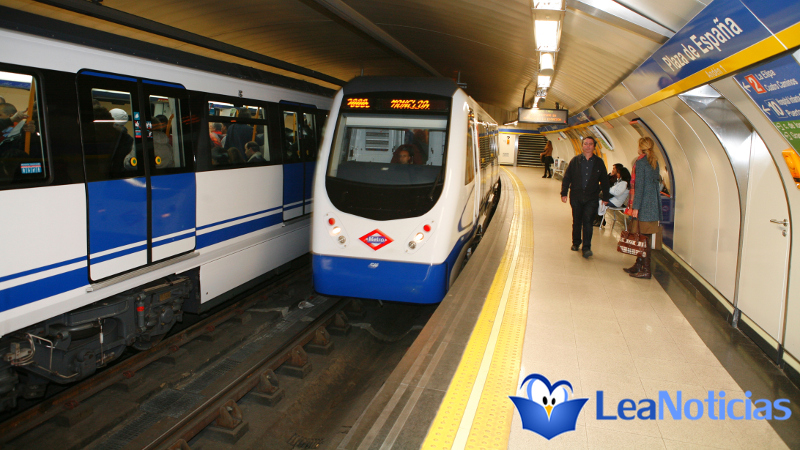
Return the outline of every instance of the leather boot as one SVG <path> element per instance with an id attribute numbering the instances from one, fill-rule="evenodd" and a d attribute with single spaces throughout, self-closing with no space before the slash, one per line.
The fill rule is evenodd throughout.
<path id="1" fill-rule="evenodd" d="M 648 246 L 648 250 L 645 257 L 642 258 L 643 262 L 638 273 L 631 273 L 630 276 L 636 278 L 651 279 L 650 261 L 650 257 L 651 251 Z"/>
<path id="2" fill-rule="evenodd" d="M 630 274 L 638 273 L 641 269 L 642 262 L 643 258 L 639 257 L 638 256 L 634 264 L 634 265 L 629 268 L 623 268 L 623 271 Z"/>

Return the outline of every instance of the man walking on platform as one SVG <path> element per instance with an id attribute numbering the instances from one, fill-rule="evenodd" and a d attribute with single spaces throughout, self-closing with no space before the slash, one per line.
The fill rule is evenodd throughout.
<path id="1" fill-rule="evenodd" d="M 582 154 L 574 157 L 566 168 L 562 182 L 561 195 L 562 202 L 566 203 L 568 190 L 573 219 L 571 251 L 578 251 L 582 242 L 584 259 L 592 256 L 591 243 L 593 228 L 593 221 L 598 209 L 598 197 L 602 190 L 602 202 L 607 205 L 609 201 L 609 181 L 605 164 L 602 159 L 594 154 L 596 140 L 590 136 L 584 138 L 582 142 Z"/>

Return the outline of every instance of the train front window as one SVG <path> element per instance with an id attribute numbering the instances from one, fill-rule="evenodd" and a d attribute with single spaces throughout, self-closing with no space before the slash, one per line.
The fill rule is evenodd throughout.
<path id="1" fill-rule="evenodd" d="M 369 115 L 354 113 L 346 114 L 340 117 L 332 150 L 327 175 L 331 177 L 354 182 L 378 185 L 416 185 L 431 184 L 441 179 L 440 170 L 444 160 L 445 141 L 447 125 L 447 117 L 441 116 Z"/>
<path id="2" fill-rule="evenodd" d="M 42 122 L 41 112 L 38 106 L 38 84 L 35 78 L 30 75 L 0 71 L 0 151 L 0 186 L 45 180 L 47 176 L 46 154 L 42 140 Z"/>
<path id="3" fill-rule="evenodd" d="M 338 121 L 327 169 L 326 190 L 334 206 L 345 212 L 376 220 L 391 220 L 419 216 L 430 210 L 441 194 L 445 176 L 444 166 L 448 120 L 446 115 L 420 114 L 369 114 L 354 112 L 341 114 Z"/>

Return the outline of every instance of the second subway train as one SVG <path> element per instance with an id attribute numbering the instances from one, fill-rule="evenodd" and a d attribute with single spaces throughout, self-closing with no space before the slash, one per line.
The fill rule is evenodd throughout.
<path id="1" fill-rule="evenodd" d="M 497 157 L 497 123 L 450 79 L 417 78 L 362 77 L 347 84 L 334 99 L 328 129 L 321 144 L 314 184 L 315 213 L 312 219 L 312 247 L 315 289 L 323 294 L 417 303 L 435 303 L 441 301 L 458 274 L 475 238 L 481 234 L 486 224 L 489 207 L 498 192 L 499 172 Z"/>

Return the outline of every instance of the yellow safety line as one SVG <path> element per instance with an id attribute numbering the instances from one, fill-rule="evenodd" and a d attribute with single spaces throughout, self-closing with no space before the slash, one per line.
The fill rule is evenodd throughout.
<path id="1" fill-rule="evenodd" d="M 505 251 L 486 300 L 458 367 L 422 447 L 426 449 L 475 448 L 506 448 L 513 415 L 513 404 L 507 397 L 516 394 L 527 318 L 527 308 L 532 266 L 532 252 L 533 244 L 531 207 L 528 197 L 517 177 L 503 168 L 513 184 L 515 192 L 514 214 Z"/>

